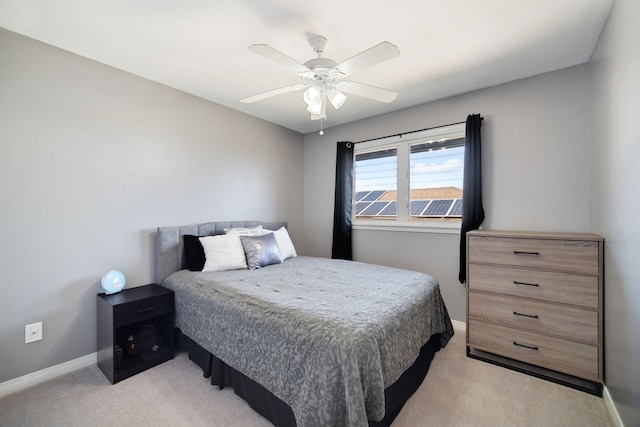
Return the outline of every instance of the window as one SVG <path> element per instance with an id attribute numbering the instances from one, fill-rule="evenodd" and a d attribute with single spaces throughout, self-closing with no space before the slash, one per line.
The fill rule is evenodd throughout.
<path id="1" fill-rule="evenodd" d="M 464 139 L 465 123 L 361 143 L 355 146 L 355 172 L 354 225 L 363 224 L 407 225 L 418 226 L 422 225 L 447 224 L 459 228 L 462 211 L 462 190 L 464 163 Z"/>
<path id="2" fill-rule="evenodd" d="M 396 217 L 397 205 L 396 197 L 398 170 L 397 149 L 391 148 L 356 154 L 355 170 L 356 182 L 355 188 L 356 192 L 355 201 L 355 206 L 356 217 L 375 217 L 381 219 L 392 219 Z"/>

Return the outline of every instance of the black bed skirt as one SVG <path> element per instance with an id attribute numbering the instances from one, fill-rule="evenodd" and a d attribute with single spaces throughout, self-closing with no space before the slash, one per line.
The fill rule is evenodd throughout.
<path id="1" fill-rule="evenodd" d="M 176 342 L 180 350 L 188 352 L 189 358 L 203 370 L 203 376 L 207 378 L 211 377 L 211 384 L 218 386 L 221 390 L 225 387 L 232 387 L 235 393 L 248 403 L 254 410 L 278 427 L 291 427 L 296 426 L 295 418 L 292 410 L 287 404 L 261 385 L 228 365 L 206 350 L 176 328 Z M 426 375 L 434 355 L 440 348 L 440 334 L 435 334 L 422 348 L 420 354 L 412 366 L 403 373 L 400 378 L 385 390 L 385 417 L 380 421 L 369 420 L 369 427 L 389 427 L 399 413 L 406 402 L 420 386 Z"/>

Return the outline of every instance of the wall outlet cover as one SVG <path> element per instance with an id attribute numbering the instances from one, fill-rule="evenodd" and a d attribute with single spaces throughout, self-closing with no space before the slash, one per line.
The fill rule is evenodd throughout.
<path id="1" fill-rule="evenodd" d="M 31 324 L 25 325 L 25 343 L 29 343 L 37 341 L 42 340 L 42 322 L 38 322 Z"/>

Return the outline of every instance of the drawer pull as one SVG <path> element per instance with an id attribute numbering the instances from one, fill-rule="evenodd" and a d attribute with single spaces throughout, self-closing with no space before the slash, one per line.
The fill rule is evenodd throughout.
<path id="1" fill-rule="evenodd" d="M 517 281 L 513 281 L 514 284 L 517 285 L 523 285 L 528 286 L 539 287 L 539 284 L 531 283 L 521 282 Z"/>
<path id="2" fill-rule="evenodd" d="M 540 255 L 539 252 L 518 251 L 516 251 L 514 250 L 513 253 L 516 255 L 523 255 L 536 256 Z"/>
<path id="3" fill-rule="evenodd" d="M 514 341 L 513 344 L 513 345 L 529 349 L 533 350 L 538 351 L 538 347 L 536 346 L 531 346 L 519 343 Z"/>
<path id="4" fill-rule="evenodd" d="M 140 315 L 141 314 L 149 312 L 155 310 L 156 308 L 152 306 L 153 307 L 150 307 L 136 311 L 136 314 Z"/>
<path id="5" fill-rule="evenodd" d="M 513 314 L 517 316 L 527 317 L 530 318 L 537 319 L 539 318 L 538 315 L 531 315 L 515 312 L 517 311 L 513 311 Z"/>

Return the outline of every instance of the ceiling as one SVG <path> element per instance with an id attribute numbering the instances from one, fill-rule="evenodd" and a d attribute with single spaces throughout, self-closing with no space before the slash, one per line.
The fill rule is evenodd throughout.
<path id="1" fill-rule="evenodd" d="M 267 44 L 302 63 L 316 56 L 308 42 L 310 35 L 321 35 L 329 39 L 324 56 L 340 62 L 383 41 L 398 45 L 400 56 L 353 74 L 346 79 L 397 91 L 399 96 L 389 104 L 351 95 L 339 110 L 327 109 L 326 128 L 589 61 L 590 57 L 614 0 L 396 0 L 392 2 L 357 0 L 294 1 L 286 0 L 0 0 L 0 26 L 40 41 L 305 134 L 319 129 L 319 122 L 310 120 L 300 91 L 283 94 L 251 104 L 242 104 L 240 99 L 276 88 L 299 83 L 301 79 L 293 72 L 248 50 L 250 44 Z"/>

